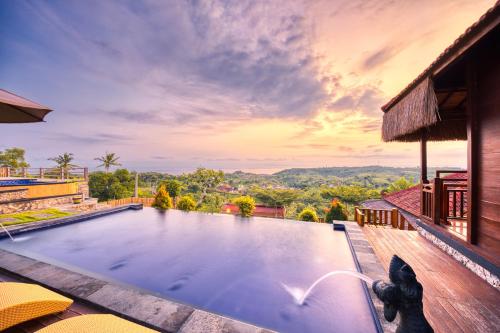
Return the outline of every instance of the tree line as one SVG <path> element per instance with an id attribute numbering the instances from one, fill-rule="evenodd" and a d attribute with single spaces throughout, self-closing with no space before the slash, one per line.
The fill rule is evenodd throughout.
<path id="1" fill-rule="evenodd" d="M 148 172 L 138 174 L 140 197 L 155 197 L 155 205 L 162 209 L 176 208 L 188 211 L 193 210 L 212 213 L 220 212 L 224 203 L 232 202 L 238 206 L 242 215 L 251 215 L 257 203 L 273 207 L 285 207 L 287 218 L 309 221 L 345 219 L 353 214 L 353 207 L 366 200 L 379 198 L 385 193 L 394 192 L 413 186 L 415 181 L 402 176 L 390 182 L 382 182 L 382 175 L 363 175 L 364 182 L 359 182 L 357 176 L 353 176 L 356 180 L 346 183 L 339 182 L 335 185 L 330 184 L 328 176 L 326 181 L 320 182 L 317 175 L 313 174 L 315 181 L 307 187 L 303 185 L 304 177 L 311 176 L 296 172 L 278 173 L 280 177 L 284 177 L 289 183 L 270 175 L 257 175 L 240 172 L 226 174 L 222 171 L 203 168 L 199 168 L 193 172 L 176 176 L 162 173 Z M 94 158 L 101 163 L 97 166 L 105 170 L 90 172 L 89 177 L 90 195 L 102 201 L 131 197 L 134 193 L 136 172 L 122 168 L 110 171 L 112 167 L 120 167 L 119 156 L 114 153 L 107 152 L 102 156 Z M 11 148 L 0 152 L 0 165 L 16 168 L 29 166 L 25 159 L 25 151 L 20 148 Z M 58 167 L 66 169 L 73 167 L 74 155 L 69 152 L 47 159 L 53 161 Z M 218 187 L 224 184 L 235 190 L 225 192 Z M 385 185 L 377 187 L 373 183 L 376 178 Z M 288 184 L 298 182 L 301 186 L 293 187 Z"/>

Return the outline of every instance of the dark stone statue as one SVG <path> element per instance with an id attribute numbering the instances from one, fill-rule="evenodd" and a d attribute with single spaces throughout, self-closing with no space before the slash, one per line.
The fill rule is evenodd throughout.
<path id="1" fill-rule="evenodd" d="M 396 332 L 399 333 L 429 333 L 434 332 L 432 328 L 426 319 L 423 312 L 423 290 L 422 286 L 416 279 L 416 275 L 411 267 L 395 254 L 390 262 L 389 273 L 390 283 L 379 280 L 375 281 L 372 286 L 373 291 L 384 304 L 384 316 L 390 323 L 394 320 L 398 312 L 400 313 L 400 322 Z"/>

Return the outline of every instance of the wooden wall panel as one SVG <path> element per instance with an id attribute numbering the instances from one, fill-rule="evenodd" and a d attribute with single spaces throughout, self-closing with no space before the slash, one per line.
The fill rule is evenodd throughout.
<path id="1" fill-rule="evenodd" d="M 11 186 L 3 186 L 1 190 L 12 190 L 24 188 L 27 189 L 27 198 L 35 198 L 66 195 L 78 193 L 78 183 L 74 182 L 69 183 L 59 183 L 47 184 L 33 185 Z"/>
<path id="2" fill-rule="evenodd" d="M 477 72 L 477 99 L 472 102 L 477 103 L 478 121 L 478 137 L 476 158 L 477 182 L 477 220 L 471 223 L 477 223 L 477 245 L 489 260 L 500 267 L 500 61 L 499 43 L 500 39 L 497 28 L 496 36 L 494 36 L 477 51 L 475 58 L 475 65 Z"/>

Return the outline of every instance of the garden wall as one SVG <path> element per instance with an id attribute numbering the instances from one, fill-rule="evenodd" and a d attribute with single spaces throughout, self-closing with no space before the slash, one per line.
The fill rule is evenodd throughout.
<path id="1" fill-rule="evenodd" d="M 29 210 L 33 210 L 49 208 L 58 205 L 71 204 L 73 201 L 74 194 L 64 196 L 50 197 L 34 199 L 15 199 L 8 201 L 0 202 L 0 214 L 7 214 L 25 211 Z"/>
<path id="2" fill-rule="evenodd" d="M 0 190 L 0 203 L 2 202 L 6 202 L 26 198 L 27 194 L 27 189 L 24 188 L 20 189 Z"/>

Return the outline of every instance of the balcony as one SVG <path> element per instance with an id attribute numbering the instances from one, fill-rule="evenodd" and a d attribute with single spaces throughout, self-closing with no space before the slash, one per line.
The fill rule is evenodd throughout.
<path id="1" fill-rule="evenodd" d="M 422 183 L 421 202 L 421 219 L 428 224 L 436 224 L 446 229 L 453 235 L 463 240 L 467 240 L 469 232 L 467 221 L 468 194 L 467 181 L 467 171 L 445 170 L 436 171 L 436 176 L 433 180 Z"/>

